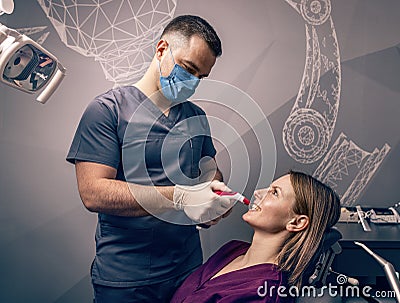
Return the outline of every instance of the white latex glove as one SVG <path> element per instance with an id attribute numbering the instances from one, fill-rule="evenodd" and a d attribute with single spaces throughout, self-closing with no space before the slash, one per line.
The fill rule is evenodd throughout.
<path id="1" fill-rule="evenodd" d="M 196 223 L 200 223 L 209 222 L 221 216 L 229 210 L 234 205 L 236 201 L 226 197 L 222 197 L 213 192 L 216 190 L 225 191 L 232 191 L 222 182 L 214 180 L 215 181 L 202 183 L 192 186 L 175 185 L 173 197 L 173 202 L 177 210 L 183 210 L 188 217 Z"/>

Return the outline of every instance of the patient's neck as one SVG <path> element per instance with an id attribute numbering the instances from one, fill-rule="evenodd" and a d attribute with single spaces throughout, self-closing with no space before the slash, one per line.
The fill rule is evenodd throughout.
<path id="1" fill-rule="evenodd" d="M 268 234 L 259 233 L 255 232 L 253 238 L 252 242 L 248 250 L 244 256 L 243 261 L 249 266 L 257 264 L 268 263 L 272 263 L 276 264 L 276 258 L 279 253 L 286 238 L 286 233 Z"/>
<path id="2" fill-rule="evenodd" d="M 276 258 L 282 246 L 287 235 L 286 233 L 270 235 L 261 234 L 254 232 L 253 240 L 249 248 L 245 254 L 239 256 L 228 264 L 222 269 L 212 277 L 212 279 L 221 275 L 237 270 L 249 267 L 254 265 L 261 264 L 269 263 L 276 264 Z"/>

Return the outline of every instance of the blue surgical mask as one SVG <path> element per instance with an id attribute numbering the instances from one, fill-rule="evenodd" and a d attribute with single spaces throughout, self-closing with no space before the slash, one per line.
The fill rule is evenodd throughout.
<path id="1" fill-rule="evenodd" d="M 174 62 L 174 66 L 171 72 L 167 77 L 162 77 L 161 72 L 160 61 L 158 62 L 160 71 L 160 81 L 162 89 L 163 94 L 169 101 L 174 102 L 182 102 L 186 100 L 194 94 L 197 87 L 200 81 L 200 79 L 187 71 L 179 65 L 175 63 L 172 53 L 171 48 L 170 49 L 171 55 Z"/>

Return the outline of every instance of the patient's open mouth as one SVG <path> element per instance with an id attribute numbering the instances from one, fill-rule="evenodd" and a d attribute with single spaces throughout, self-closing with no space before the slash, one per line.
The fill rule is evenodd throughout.
<path id="1" fill-rule="evenodd" d="M 249 210 L 252 211 L 261 211 L 261 207 L 257 204 L 253 202 L 252 201 L 249 205 Z"/>

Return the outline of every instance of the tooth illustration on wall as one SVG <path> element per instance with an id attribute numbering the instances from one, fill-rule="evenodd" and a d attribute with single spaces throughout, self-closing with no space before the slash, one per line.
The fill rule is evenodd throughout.
<path id="1" fill-rule="evenodd" d="M 289 4 L 305 19 L 306 45 L 306 55 L 305 66 L 300 87 L 293 107 L 283 129 L 283 142 L 286 150 L 290 156 L 298 162 L 306 164 L 313 163 L 320 159 L 325 153 L 331 140 L 337 117 L 339 105 L 341 86 L 341 69 L 339 48 L 335 29 L 331 14 L 331 5 L 330 0 L 284 0 Z"/>
<path id="2" fill-rule="evenodd" d="M 100 64 L 107 80 L 113 81 L 117 85 L 131 84 L 140 78 L 147 69 L 152 59 L 156 40 L 160 37 L 162 29 L 173 18 L 177 0 L 138 0 L 134 1 L 128 0 L 101 0 L 97 1 L 87 0 L 66 1 L 62 0 L 37 0 L 66 46 L 85 56 L 94 57 Z"/>
<path id="3" fill-rule="evenodd" d="M 358 198 L 380 165 L 390 150 L 390 146 L 386 143 L 381 149 L 375 148 L 372 152 L 368 152 L 362 149 L 350 140 L 348 140 L 345 134 L 341 133 L 315 171 L 313 176 L 332 187 L 341 197 L 342 205 L 347 206 L 354 206 Z"/>
<path id="4" fill-rule="evenodd" d="M 35 41 L 40 44 L 43 44 L 49 35 L 50 33 L 49 31 L 45 31 L 47 28 L 47 26 L 39 26 L 35 27 L 31 27 L 17 28 L 16 30 L 20 33 L 25 35 L 29 37 Z M 40 33 L 40 37 L 39 35 Z"/>

